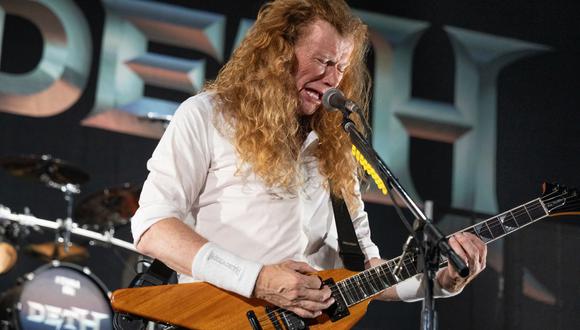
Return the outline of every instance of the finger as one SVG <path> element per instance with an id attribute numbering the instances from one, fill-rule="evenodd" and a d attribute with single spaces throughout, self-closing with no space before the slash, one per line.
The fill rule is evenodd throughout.
<path id="1" fill-rule="evenodd" d="M 290 261 L 289 260 L 288 265 L 291 269 L 292 269 L 303 274 L 304 274 L 314 273 L 318 271 L 312 267 L 308 264 L 304 262 Z"/>
<path id="2" fill-rule="evenodd" d="M 485 266 L 487 253 L 487 245 L 480 239 L 476 236 L 470 233 L 466 233 L 470 240 L 471 240 L 478 250 L 479 254 L 479 262 L 482 267 L 481 266 L 482 270 Z"/>
<path id="3" fill-rule="evenodd" d="M 332 293 L 330 289 L 326 286 L 324 288 L 320 289 L 313 289 L 303 288 L 298 291 L 298 296 L 296 297 L 300 300 L 305 300 L 319 302 L 324 302 L 328 300 L 331 296 Z"/>
<path id="4" fill-rule="evenodd" d="M 468 258 L 466 253 L 459 242 L 456 236 L 457 235 L 454 235 L 448 240 L 450 245 L 452 248 L 462 260 L 468 264 L 469 264 Z M 453 266 L 451 267 L 450 268 L 450 275 L 452 275 L 452 277 L 458 277 L 459 275 L 453 264 L 449 263 Z"/>
<path id="5" fill-rule="evenodd" d="M 480 255 L 482 267 L 481 269 L 485 269 L 487 260 L 487 245 L 484 244 L 483 248 Z"/>
<path id="6" fill-rule="evenodd" d="M 480 263 L 479 249 L 476 246 L 474 240 L 466 233 L 460 233 L 456 235 L 458 241 L 465 252 L 467 256 L 469 262 L 474 269 L 479 269 Z"/>
<path id="7" fill-rule="evenodd" d="M 331 306 L 334 302 L 334 298 L 331 298 L 323 302 L 314 301 L 306 300 L 301 300 L 297 302 L 297 307 L 313 312 L 318 312 L 326 309 Z"/>
<path id="8" fill-rule="evenodd" d="M 321 289 L 322 283 L 322 282 L 318 276 L 312 275 L 307 275 L 297 274 L 300 278 L 301 286 L 304 288 L 310 289 L 314 289 L 318 291 Z"/>

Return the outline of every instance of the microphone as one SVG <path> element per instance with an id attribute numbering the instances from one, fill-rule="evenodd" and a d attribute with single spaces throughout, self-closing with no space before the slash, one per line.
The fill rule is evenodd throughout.
<path id="1" fill-rule="evenodd" d="M 340 90 L 336 88 L 331 88 L 324 93 L 322 98 L 322 102 L 325 108 L 329 111 L 335 111 L 336 108 L 340 110 L 347 115 L 353 112 L 359 112 L 359 109 L 355 102 L 345 98 L 344 94 Z"/>

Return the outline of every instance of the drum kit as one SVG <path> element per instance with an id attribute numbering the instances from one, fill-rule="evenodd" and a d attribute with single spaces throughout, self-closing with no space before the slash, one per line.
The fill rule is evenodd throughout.
<path id="1" fill-rule="evenodd" d="M 66 204 L 66 218 L 53 220 L 37 218 L 26 211 L 22 214 L 13 213 L 10 209 L 0 205 L 0 278 L 16 264 L 19 251 L 44 259 L 47 263 L 33 272 L 23 276 L 14 287 L 0 294 L 0 329 L 112 329 L 113 314 L 109 302 L 109 293 L 101 281 L 86 267 L 82 267 L 76 264 L 89 256 L 86 248 L 72 243 L 71 237 L 76 236 L 88 241 L 89 245 L 98 244 L 113 248 L 117 247 L 136 252 L 131 243 L 114 237 L 115 230 L 122 226 L 126 226 L 138 207 L 139 187 L 128 184 L 96 192 L 88 196 L 75 205 L 74 199 L 81 191 L 79 186 L 89 180 L 89 175 L 77 167 L 65 161 L 47 155 L 37 156 L 0 157 L 0 167 L 13 176 L 39 182 L 62 193 Z M 54 240 L 37 244 L 28 244 L 22 248 L 19 243 L 33 231 L 45 231 L 54 232 Z"/>

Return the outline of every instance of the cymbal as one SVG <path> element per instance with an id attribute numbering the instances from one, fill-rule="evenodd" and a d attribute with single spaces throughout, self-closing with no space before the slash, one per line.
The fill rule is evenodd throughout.
<path id="1" fill-rule="evenodd" d="M 81 246 L 75 244 L 71 244 L 68 249 L 68 252 L 65 252 L 63 244 L 56 244 L 53 242 L 45 242 L 47 243 L 34 244 L 30 244 L 26 247 L 25 251 L 30 254 L 39 258 L 45 261 L 49 261 L 55 259 L 62 261 L 71 262 L 80 262 L 86 260 L 89 256 L 87 249 Z M 55 252 L 55 249 L 59 249 Z"/>
<path id="2" fill-rule="evenodd" d="M 3 274 L 9 271 L 13 267 L 17 260 L 17 253 L 15 248 L 10 244 L 6 242 L 0 242 L 0 274 Z"/>
<path id="3" fill-rule="evenodd" d="M 107 229 L 113 226 L 126 225 L 139 207 L 138 201 L 141 189 L 141 186 L 134 186 L 127 183 L 122 186 L 118 187 L 107 188 L 101 191 L 92 194 L 83 199 L 75 210 L 74 218 L 76 222 L 85 227 L 92 227 L 95 229 Z"/>
<path id="4" fill-rule="evenodd" d="M 80 169 L 62 160 L 53 157 L 49 155 L 26 155 L 24 156 L 9 156 L 0 158 L 0 166 L 4 168 L 8 173 L 14 176 L 30 179 L 37 180 L 43 183 L 55 183 L 58 185 L 75 184 L 76 185 L 84 183 L 90 179 L 89 175 Z"/>

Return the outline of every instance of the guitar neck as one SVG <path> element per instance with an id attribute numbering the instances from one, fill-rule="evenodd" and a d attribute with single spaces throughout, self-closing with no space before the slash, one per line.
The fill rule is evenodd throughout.
<path id="1" fill-rule="evenodd" d="M 398 283 L 419 273 L 416 266 L 417 257 L 413 253 L 389 260 L 382 264 L 363 271 L 336 283 L 336 289 L 349 307 L 372 297 L 389 287 Z M 486 244 L 512 233 L 524 227 L 549 215 L 548 210 L 540 198 L 538 198 L 469 227 L 457 232 L 468 232 L 477 236 Z M 447 261 L 443 260 L 441 266 L 445 265 Z"/>

